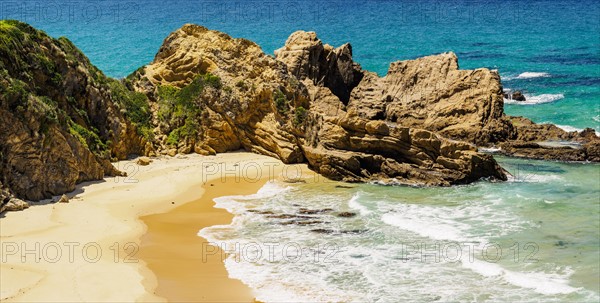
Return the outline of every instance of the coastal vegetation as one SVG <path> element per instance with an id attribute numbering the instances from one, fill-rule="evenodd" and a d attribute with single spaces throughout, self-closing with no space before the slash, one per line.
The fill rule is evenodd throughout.
<path id="1" fill-rule="evenodd" d="M 208 74 L 199 75 L 194 78 L 191 83 L 181 89 L 173 86 L 163 85 L 157 88 L 158 103 L 159 107 L 158 112 L 158 117 L 160 122 L 172 127 L 168 134 L 167 145 L 176 146 L 182 139 L 189 138 L 194 138 L 197 134 L 199 128 L 202 111 L 200 99 L 198 101 L 206 87 L 211 87 L 219 90 L 222 86 L 220 78 L 214 75 L 207 73 Z"/>

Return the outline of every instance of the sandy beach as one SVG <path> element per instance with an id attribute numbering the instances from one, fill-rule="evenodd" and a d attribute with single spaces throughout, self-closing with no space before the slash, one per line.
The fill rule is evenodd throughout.
<path id="1" fill-rule="evenodd" d="M 7 302 L 59 301 L 64 302 L 101 301 L 172 301 L 251 302 L 255 300 L 251 290 L 238 280 L 229 279 L 220 254 L 213 254 L 204 263 L 201 256 L 204 240 L 196 235 L 202 227 L 229 223 L 232 216 L 224 210 L 214 208 L 212 199 L 219 196 L 255 193 L 267 181 L 280 175 L 284 165 L 273 158 L 247 153 L 229 153 L 209 157 L 194 155 L 156 159 L 148 166 L 139 166 L 133 161 L 118 162 L 114 165 L 130 175 L 126 178 L 107 178 L 102 181 L 82 184 L 72 193 L 68 204 L 41 203 L 25 211 L 4 214 L 0 222 L 0 239 L 2 243 L 0 270 L 2 283 L 0 299 Z"/>

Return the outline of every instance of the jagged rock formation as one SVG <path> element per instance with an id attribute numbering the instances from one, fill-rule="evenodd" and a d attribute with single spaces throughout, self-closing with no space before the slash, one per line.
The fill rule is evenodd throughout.
<path id="1" fill-rule="evenodd" d="M 489 69 L 459 70 L 457 57 L 453 52 L 392 63 L 386 76 L 380 77 L 374 73 L 361 70 L 360 66 L 352 61 L 352 47 L 347 44 L 336 49 L 321 42 L 314 33 L 300 31 L 291 35 L 284 47 L 276 51 L 277 59 L 287 64 L 289 71 L 301 80 L 309 79 L 313 82 L 307 84 L 327 88 L 343 102 L 336 104 L 336 98 L 320 91 L 313 97 L 312 110 L 324 110 L 335 115 L 345 111 L 355 113 L 358 117 L 371 121 L 385 121 L 387 125 L 426 129 L 447 138 L 464 141 L 481 146 L 501 146 L 504 154 L 538 159 L 570 161 L 598 161 L 599 139 L 591 129 L 582 134 L 575 132 L 568 133 L 553 125 L 538 125 L 525 118 L 505 116 L 503 106 L 504 93 L 498 73 Z M 571 141 L 575 144 L 548 144 L 549 140 Z M 523 98 L 521 92 L 515 92 L 517 100 Z"/>
<path id="2" fill-rule="evenodd" d="M 290 111 L 303 106 L 308 107 L 307 92 L 297 79 L 287 73 L 285 65 L 264 54 L 258 45 L 245 39 L 233 39 L 225 34 L 194 25 L 186 25 L 169 36 L 160 49 L 153 63 L 135 75 L 132 86 L 145 93 L 150 97 L 155 114 L 154 122 L 157 126 L 157 149 L 163 151 L 175 148 L 181 153 L 197 152 L 203 154 L 211 154 L 241 149 L 276 157 L 287 163 L 298 163 L 304 160 L 295 138 L 285 120 Z"/>
<path id="3" fill-rule="evenodd" d="M 326 87 L 345 104 L 348 104 L 352 90 L 359 84 L 363 77 L 363 73 L 360 66 L 352 61 L 352 48 L 350 44 L 345 44 L 338 48 L 334 48 L 330 45 L 324 44 L 319 40 L 314 32 L 309 32 L 299 31 L 292 34 L 288 39 L 284 47 L 275 51 L 276 58 L 287 65 L 289 73 L 301 80 L 309 79 L 312 80 L 314 85 Z"/>
<path id="4" fill-rule="evenodd" d="M 593 129 L 589 128 L 581 132 L 567 132 L 552 124 L 536 124 L 524 117 L 508 117 L 515 130 L 515 136 L 509 141 L 503 142 L 499 144 L 502 153 L 511 156 L 515 156 L 535 159 L 569 161 L 581 161 L 600 162 L 600 140 Z"/>
<path id="5" fill-rule="evenodd" d="M 102 179 L 106 175 L 120 174 L 110 163 L 111 158 L 123 158 L 132 153 L 139 152 L 142 141 L 135 128 L 125 117 L 127 108 L 122 103 L 132 92 L 127 92 L 122 84 L 106 77 L 66 38 L 54 39 L 28 25 L 15 21 L 0 21 L 0 182 L 15 195 L 22 199 L 38 200 L 73 190 L 78 182 Z"/>
<path id="6" fill-rule="evenodd" d="M 511 131 L 510 126 L 503 116 L 503 106 L 502 89 L 498 73 L 487 69 L 467 70 L 459 70 L 457 57 L 452 53 L 430 56 L 417 59 L 392 63 L 386 76 L 381 78 L 374 73 L 361 70 L 359 65 L 353 63 L 351 47 L 347 44 L 337 49 L 322 44 L 313 33 L 297 32 L 290 37 L 283 48 L 276 51 L 277 59 L 285 62 L 292 73 L 301 79 L 310 78 L 315 85 L 327 87 L 341 99 L 348 111 L 355 110 L 361 118 L 369 120 L 382 120 L 406 127 L 426 129 L 440 134 L 445 137 L 475 143 L 481 145 L 506 139 Z M 326 71 L 334 71 L 329 73 L 322 72 L 324 66 Z"/>
<path id="7" fill-rule="evenodd" d="M 174 104 L 164 90 L 171 90 L 177 102 L 188 103 L 197 115 L 180 117 L 179 121 L 193 120 L 197 123 L 198 133 L 191 133 L 177 146 L 180 152 L 214 153 L 240 148 L 276 157 L 287 163 L 308 162 L 311 168 L 332 179 L 355 182 L 360 181 L 395 178 L 398 182 L 412 184 L 447 185 L 471 182 L 486 177 L 505 180 L 504 172 L 490 156 L 478 154 L 475 146 L 445 139 L 427 130 L 406 127 L 392 122 L 370 122 L 371 117 L 361 115 L 359 111 L 346 105 L 358 100 L 352 99 L 353 91 L 362 85 L 364 73 L 352 60 L 352 49 L 348 44 L 336 49 L 320 42 L 314 33 L 298 32 L 292 35 L 283 49 L 277 51 L 277 60 L 264 54 L 256 44 L 243 39 L 234 39 L 224 34 L 195 25 L 187 25 L 168 36 L 152 64 L 132 77 L 131 86 L 147 94 L 158 110 L 166 104 Z M 186 123 L 169 127 L 171 119 L 166 115 L 156 115 L 157 150 L 164 152 L 169 150 L 169 138 L 181 135 L 181 127 L 186 128 Z M 187 95 L 193 90 L 195 95 L 185 100 L 176 96 Z"/>

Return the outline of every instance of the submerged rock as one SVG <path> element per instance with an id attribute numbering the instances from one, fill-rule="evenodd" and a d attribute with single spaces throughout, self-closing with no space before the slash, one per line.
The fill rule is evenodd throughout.
<path id="1" fill-rule="evenodd" d="M 526 98 L 521 91 L 515 91 L 514 93 L 506 92 L 504 94 L 504 98 L 507 99 L 517 101 L 526 101 Z"/>
<path id="2" fill-rule="evenodd" d="M 291 220 L 293 221 L 289 221 L 278 223 L 281 225 L 296 225 L 300 226 L 313 225 L 325 223 L 325 222 L 317 220 L 311 221 L 305 221 Z"/>
<path id="3" fill-rule="evenodd" d="M 331 212 L 334 210 L 329 208 L 323 209 L 313 209 L 299 208 L 301 209 L 297 212 L 300 214 L 305 215 L 313 215 L 326 213 Z"/>
<path id="4" fill-rule="evenodd" d="M 521 91 L 516 91 L 512 94 L 511 99 L 512 99 L 516 101 L 526 101 L 526 98 Z"/>

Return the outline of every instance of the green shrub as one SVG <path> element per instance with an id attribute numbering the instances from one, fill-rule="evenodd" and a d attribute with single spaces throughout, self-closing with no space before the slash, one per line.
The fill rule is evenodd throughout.
<path id="1" fill-rule="evenodd" d="M 17 79 L 11 79 L 7 89 L 3 92 L 3 96 L 8 102 L 11 109 L 13 109 L 20 105 L 26 105 L 29 94 L 25 83 Z"/>
<path id="2" fill-rule="evenodd" d="M 220 89 L 221 87 L 221 81 L 219 77 L 218 76 L 208 73 L 202 76 L 204 81 L 205 82 L 210 86 L 215 87 L 213 88 Z"/>
<path id="3" fill-rule="evenodd" d="M 289 103 L 286 97 L 283 92 L 279 91 L 278 90 L 275 94 L 274 99 L 275 105 L 278 112 L 283 115 L 287 114 L 287 113 L 289 109 Z"/>
<path id="4" fill-rule="evenodd" d="M 153 140 L 153 135 L 151 121 L 152 115 L 147 97 L 142 93 L 130 91 L 120 82 L 109 78 L 108 86 L 109 85 L 113 99 L 120 107 L 125 109 L 125 115 L 136 127 L 139 135 L 143 136 L 146 140 L 150 141 Z"/>
<path id="5" fill-rule="evenodd" d="M 209 86 L 216 88 L 222 88 L 219 77 L 209 74 L 197 76 L 190 84 L 185 87 L 180 89 L 172 86 L 159 86 L 157 91 L 159 107 L 158 116 L 161 121 L 176 128 L 169 133 L 166 144 L 175 145 L 182 139 L 196 136 L 198 132 L 200 116 L 202 111 L 198 104 L 197 100 L 201 95 L 204 89 Z"/>
<path id="6" fill-rule="evenodd" d="M 248 87 L 243 80 L 241 80 L 236 83 L 236 87 L 240 88 L 240 90 L 245 91 L 249 90 L 248 89 Z"/>
<path id="7" fill-rule="evenodd" d="M 176 130 L 170 131 L 172 132 L 168 135 L 167 142 L 166 142 L 168 145 L 175 146 L 177 145 L 180 139 L 180 136 L 179 129 L 174 129 Z"/>
<path id="8" fill-rule="evenodd" d="M 69 123 L 69 130 L 72 135 L 80 141 L 80 143 L 88 148 L 95 154 L 102 157 L 106 155 L 108 151 L 108 146 L 102 141 L 98 135 L 96 130 L 94 129 L 96 132 L 88 129 L 70 120 Z"/>
<path id="9" fill-rule="evenodd" d="M 296 108 L 294 118 L 294 123 L 296 126 L 301 125 L 303 124 L 307 116 L 307 111 L 301 106 Z"/>

